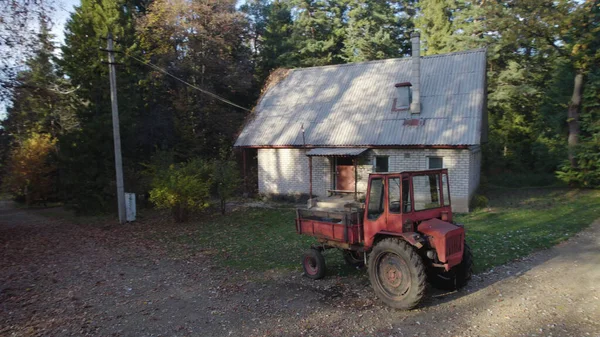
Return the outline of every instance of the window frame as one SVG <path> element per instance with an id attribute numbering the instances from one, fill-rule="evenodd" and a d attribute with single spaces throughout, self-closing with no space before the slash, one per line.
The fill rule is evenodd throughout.
<path id="1" fill-rule="evenodd" d="M 419 212 L 431 210 L 445 207 L 444 202 L 442 183 L 442 179 L 441 174 L 437 173 L 430 173 L 426 174 L 422 174 L 412 175 L 410 180 L 411 184 L 412 204 L 412 210 L 415 212 Z M 431 176 L 437 176 L 437 182 L 436 186 L 438 199 L 438 206 L 434 207 L 427 207 L 422 209 L 418 209 L 415 207 L 416 203 L 414 194 L 415 194 L 414 182 L 414 178 L 419 177 L 427 177 L 430 182 Z M 434 196 L 431 193 L 431 189 L 432 185 L 429 183 L 429 190 L 430 196 Z"/>
<path id="2" fill-rule="evenodd" d="M 402 212 L 402 177 L 400 176 L 393 176 L 387 178 L 387 202 L 388 212 L 391 214 L 401 214 Z M 398 199 L 399 207 L 398 211 L 392 211 L 391 206 L 390 202 L 391 204 L 392 197 L 391 199 L 390 189 L 392 185 L 391 180 L 395 180 L 396 178 L 398 181 Z"/>
<path id="3" fill-rule="evenodd" d="M 386 204 L 386 198 L 385 198 L 387 191 L 386 192 L 387 187 L 385 181 L 385 177 L 381 176 L 382 177 L 375 177 L 370 180 L 369 185 L 369 191 L 367 203 L 366 207 L 367 219 L 370 221 L 374 221 L 380 218 L 384 213 L 385 215 L 387 205 Z M 372 203 L 371 193 L 373 192 L 373 182 L 380 179 L 381 183 L 381 195 L 380 199 L 379 208 L 380 213 L 374 218 L 370 218 L 370 210 Z"/>

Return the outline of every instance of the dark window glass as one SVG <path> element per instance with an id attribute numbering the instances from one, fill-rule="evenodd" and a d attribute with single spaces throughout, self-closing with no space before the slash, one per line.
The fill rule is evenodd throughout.
<path id="1" fill-rule="evenodd" d="M 427 174 L 429 175 L 413 176 L 414 211 L 436 208 L 441 207 L 440 198 L 439 174 Z"/>
<path id="2" fill-rule="evenodd" d="M 389 172 L 389 158 L 386 156 L 379 156 L 375 157 L 375 172 Z"/>
<path id="3" fill-rule="evenodd" d="M 369 193 L 368 215 L 368 219 L 377 219 L 383 212 L 384 193 L 383 182 L 382 178 L 375 178 L 371 180 L 371 188 Z"/>
<path id="4" fill-rule="evenodd" d="M 443 158 L 441 157 L 429 157 L 429 169 L 439 169 L 443 168 Z"/>
<path id="5" fill-rule="evenodd" d="M 388 208 L 390 213 L 400 213 L 400 178 L 388 178 L 388 199 L 389 203 Z"/>

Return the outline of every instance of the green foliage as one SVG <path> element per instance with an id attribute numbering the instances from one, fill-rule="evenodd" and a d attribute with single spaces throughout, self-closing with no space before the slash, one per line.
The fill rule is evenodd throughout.
<path id="1" fill-rule="evenodd" d="M 473 210 L 482 209 L 487 207 L 489 203 L 489 201 L 487 197 L 483 195 L 477 194 L 472 198 L 470 205 L 470 209 Z"/>
<path id="2" fill-rule="evenodd" d="M 4 180 L 4 188 L 15 198 L 24 200 L 28 205 L 36 201 L 45 201 L 53 197 L 56 189 L 56 163 L 52 156 L 55 151 L 56 140 L 47 134 L 34 133 L 16 145 L 10 156 L 7 174 Z"/>
<path id="3" fill-rule="evenodd" d="M 600 186 L 600 70 L 596 69 L 590 72 L 587 82 L 585 86 L 583 108 L 581 114 L 581 138 L 575 152 L 575 164 L 574 168 L 570 163 L 564 163 L 556 174 L 560 179 L 573 186 L 599 188 Z"/>
<path id="4" fill-rule="evenodd" d="M 167 167 L 149 167 L 153 171 L 152 188 L 150 191 L 150 201 L 154 203 L 158 208 L 165 209 L 171 209 L 175 222 L 182 222 L 187 221 L 190 211 L 203 210 L 209 206 L 212 168 L 208 163 L 199 159 L 195 159 L 182 164 L 172 164 Z"/>
<path id="5" fill-rule="evenodd" d="M 483 145 L 483 170 L 493 184 L 552 184 L 556 169 L 567 157 L 567 137 L 576 131 L 568 129 L 568 122 L 579 122 L 579 134 L 571 135 L 580 142 L 575 155 L 575 165 L 561 167 L 559 178 L 577 186 L 597 186 L 597 161 L 600 112 L 600 77 L 597 70 L 600 42 L 600 8 L 597 1 L 522 0 L 510 2 L 447 0 L 249 0 L 238 8 L 235 0 L 186 1 L 182 0 L 83 0 L 67 23 L 61 57 L 56 60 L 46 22 L 42 21 L 32 56 L 20 73 L 0 133 L 2 168 L 8 167 L 9 152 L 32 133 L 49 134 L 56 142 L 60 197 L 81 212 L 115 210 L 115 188 L 110 95 L 105 52 L 98 50 L 98 43 L 109 31 L 118 37 L 116 48 L 125 54 L 117 54 L 117 81 L 123 160 L 127 190 L 141 194 L 148 192 L 149 184 L 140 173 L 155 154 L 165 151 L 173 154 L 174 163 L 200 157 L 208 162 L 220 156 L 220 149 L 230 147 L 247 115 L 245 111 L 228 106 L 172 78 L 132 59 L 130 55 L 152 62 L 187 82 L 247 107 L 253 106 L 265 80 L 274 69 L 345 63 L 404 56 L 410 53 L 409 35 L 415 28 L 421 32 L 424 55 L 485 47 L 488 51 L 488 85 L 489 141 Z M 576 75 L 585 79 L 580 118 L 566 118 Z M 212 173 L 223 182 L 230 164 L 224 164 L 227 170 Z M 210 190 L 222 196 L 221 203 L 233 194 L 219 192 L 214 185 Z"/>
<path id="6" fill-rule="evenodd" d="M 569 162 L 564 163 L 557 172 L 557 177 L 571 186 L 584 187 L 591 187 L 596 188 L 600 187 L 600 136 L 596 136 L 595 139 L 585 141 L 584 143 L 579 145 L 576 151 L 575 156 L 576 167 L 572 167 Z"/>

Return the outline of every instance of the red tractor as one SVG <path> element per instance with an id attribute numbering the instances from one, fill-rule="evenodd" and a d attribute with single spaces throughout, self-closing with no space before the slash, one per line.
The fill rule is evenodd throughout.
<path id="1" fill-rule="evenodd" d="M 447 169 L 394 173 L 375 173 L 369 175 L 365 204 L 346 204 L 342 210 L 313 208 L 297 210 L 296 228 L 298 233 L 316 237 L 318 242 L 301 258 L 305 275 L 313 279 L 324 278 L 326 267 L 322 252 L 327 249 L 336 248 L 342 250 L 346 262 L 356 267 L 367 266 L 370 281 L 378 297 L 389 306 L 401 309 L 411 309 L 418 305 L 424 295 L 427 281 L 439 288 L 456 289 L 465 285 L 472 273 L 472 254 L 465 242 L 465 230 L 463 226 L 452 221 L 452 214 Z"/>

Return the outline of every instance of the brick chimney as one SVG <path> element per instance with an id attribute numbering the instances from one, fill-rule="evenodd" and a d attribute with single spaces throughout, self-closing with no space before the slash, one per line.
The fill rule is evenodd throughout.
<path id="1" fill-rule="evenodd" d="M 421 110 L 420 84 L 421 80 L 420 71 L 420 32 L 414 32 L 411 34 L 412 50 L 412 74 L 411 78 L 412 90 L 412 101 L 410 107 L 411 113 L 416 115 L 420 114 Z"/>

